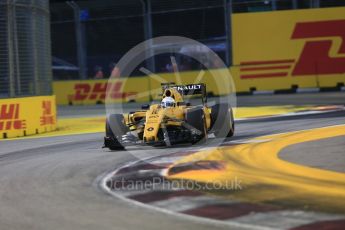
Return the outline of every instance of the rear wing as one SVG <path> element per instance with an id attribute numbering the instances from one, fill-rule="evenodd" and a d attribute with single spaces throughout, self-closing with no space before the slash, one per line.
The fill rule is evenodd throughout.
<path id="1" fill-rule="evenodd" d="M 168 88 L 173 88 L 175 89 L 183 95 L 189 96 L 194 95 L 201 95 L 204 104 L 205 103 L 207 102 L 206 90 L 206 86 L 204 83 L 194 84 L 180 85 L 176 85 L 173 83 L 163 83 L 162 85 L 163 91 Z"/>

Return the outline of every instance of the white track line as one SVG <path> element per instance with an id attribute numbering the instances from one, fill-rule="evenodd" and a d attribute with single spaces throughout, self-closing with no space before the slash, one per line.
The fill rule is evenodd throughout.
<path id="1" fill-rule="evenodd" d="M 164 157 L 164 155 L 162 158 L 158 159 L 149 160 L 148 163 L 155 164 L 171 164 L 179 160 L 185 156 L 173 157 L 168 156 Z"/>
<path id="2" fill-rule="evenodd" d="M 320 88 L 298 88 L 296 91 L 296 93 L 304 93 L 319 92 L 320 90 Z"/>
<path id="3" fill-rule="evenodd" d="M 339 219 L 344 218 L 344 216 L 313 212 L 298 211 L 288 210 L 282 211 L 275 211 L 263 213 L 254 213 L 236 218 L 228 220 L 232 222 L 244 223 L 248 223 L 261 226 L 278 229 L 289 229 L 304 225 L 309 224 L 320 221 L 336 220 Z"/>
<path id="4" fill-rule="evenodd" d="M 240 140 L 235 140 L 227 142 L 225 143 L 232 143 L 241 144 L 256 143 L 262 143 L 271 141 L 273 139 L 244 139 Z"/>
<path id="5" fill-rule="evenodd" d="M 201 207 L 206 205 L 221 204 L 227 204 L 240 203 L 237 201 L 230 201 L 224 200 L 209 196 L 198 196 L 194 197 L 186 196 L 182 196 L 180 197 L 174 197 L 166 200 L 160 201 L 152 202 L 149 204 L 160 208 L 162 208 L 167 209 L 176 212 L 181 212 Z"/>
<path id="6" fill-rule="evenodd" d="M 275 91 L 273 90 L 268 90 L 266 91 L 253 91 L 253 95 L 271 95 L 275 94 Z"/>
<path id="7" fill-rule="evenodd" d="M 112 191 L 117 193 L 121 196 L 126 197 L 130 197 L 138 195 L 141 195 L 149 193 L 148 191 L 144 190 L 114 190 L 116 191 Z"/>

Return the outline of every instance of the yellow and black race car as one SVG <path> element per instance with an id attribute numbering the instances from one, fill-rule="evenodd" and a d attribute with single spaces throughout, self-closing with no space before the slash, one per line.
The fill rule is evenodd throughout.
<path id="1" fill-rule="evenodd" d="M 214 134 L 216 138 L 221 137 L 231 137 L 234 133 L 234 120 L 232 108 L 228 104 L 222 103 L 216 104 L 210 107 L 207 106 L 206 88 L 206 84 L 176 85 L 172 83 L 162 85 L 162 99 L 161 103 L 149 105 L 143 105 L 141 110 L 124 114 L 112 114 L 107 117 L 106 122 L 106 135 L 104 139 L 104 147 L 113 150 L 121 150 L 127 145 L 132 144 L 163 145 L 169 146 L 181 143 L 190 143 L 194 144 L 204 142 L 210 133 Z M 199 95 L 202 102 L 197 105 L 192 105 L 184 99 L 192 95 Z"/>

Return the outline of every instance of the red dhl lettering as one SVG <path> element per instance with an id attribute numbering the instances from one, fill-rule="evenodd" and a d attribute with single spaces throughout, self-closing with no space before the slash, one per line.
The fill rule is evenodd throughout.
<path id="1" fill-rule="evenodd" d="M 74 88 L 75 90 L 75 94 L 70 96 L 70 100 L 74 101 L 93 100 L 105 100 L 106 98 L 113 99 L 123 99 L 132 96 L 136 95 L 138 93 L 132 92 L 121 92 L 121 91 L 123 84 L 122 82 L 117 82 L 113 83 L 95 83 L 92 87 L 92 84 L 86 83 L 84 83 L 76 84 Z"/>
<path id="2" fill-rule="evenodd" d="M 328 39 L 324 39 L 319 41 L 307 41 L 303 49 L 299 59 L 294 68 L 292 75 L 304 75 L 327 74 L 338 74 L 345 73 L 345 57 L 330 57 L 329 52 L 333 44 L 333 41 Z M 333 20 L 331 21 L 309 22 L 297 23 L 294 31 L 292 35 L 292 39 L 322 38 L 327 37 L 339 37 L 342 39 L 342 43 L 338 51 L 338 55 L 345 55 L 345 20 Z"/>
<path id="3" fill-rule="evenodd" d="M 19 104 L 2 104 L 0 108 L 0 120 L 7 120 L 18 119 L 19 117 Z"/>
<path id="4" fill-rule="evenodd" d="M 40 119 L 40 124 L 41 126 L 50 125 L 54 125 L 55 123 L 55 117 L 53 116 L 42 116 Z"/>
<path id="5" fill-rule="evenodd" d="M 52 115 L 52 105 L 51 101 L 42 101 L 43 116 L 44 115 Z"/>
<path id="6" fill-rule="evenodd" d="M 21 130 L 26 128 L 26 121 L 24 120 L 20 120 L 19 117 L 20 105 L 18 104 L 2 104 L 0 107 L 0 131 L 17 130 Z"/>
<path id="7" fill-rule="evenodd" d="M 41 126 L 50 125 L 54 125 L 55 123 L 55 117 L 52 113 L 52 105 L 51 101 L 43 101 L 42 104 L 42 110 L 43 108 L 42 116 L 40 118 L 40 124 Z"/>

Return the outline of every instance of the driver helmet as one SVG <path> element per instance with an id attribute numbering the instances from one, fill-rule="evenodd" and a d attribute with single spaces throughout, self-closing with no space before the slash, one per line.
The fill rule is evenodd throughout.
<path id="1" fill-rule="evenodd" d="M 175 105 L 175 100 L 171 97 L 166 97 L 162 100 L 161 105 L 163 108 L 171 107 L 174 107 Z"/>

